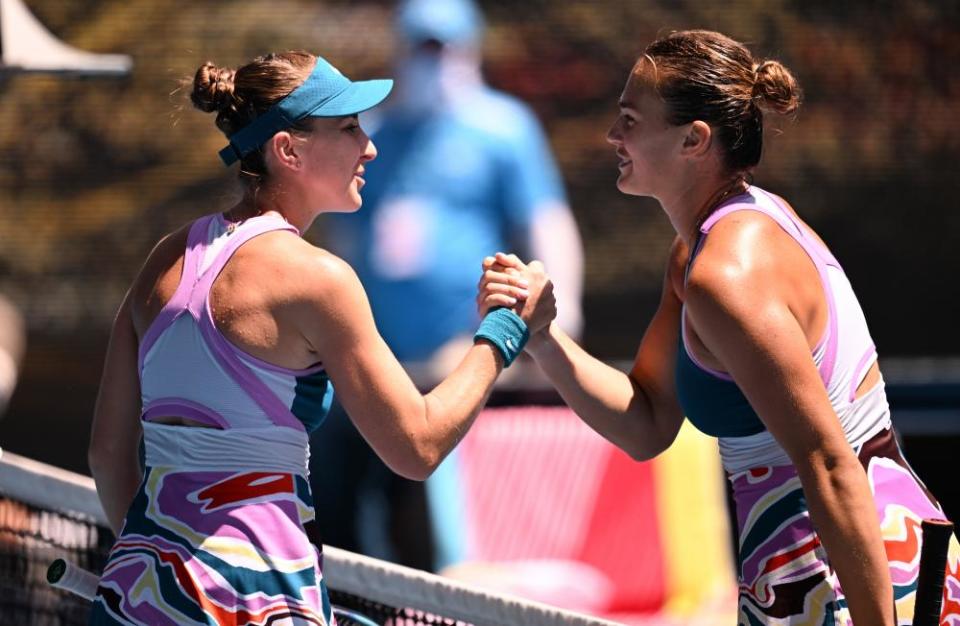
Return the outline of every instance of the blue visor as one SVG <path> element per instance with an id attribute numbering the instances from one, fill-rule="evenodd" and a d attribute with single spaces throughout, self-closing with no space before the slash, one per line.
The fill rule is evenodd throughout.
<path id="1" fill-rule="evenodd" d="M 323 58 L 317 57 L 315 68 L 305 82 L 249 124 L 229 137 L 230 144 L 219 152 L 220 159 L 228 166 L 257 149 L 276 133 L 290 127 L 297 121 L 306 117 L 337 117 L 354 115 L 378 105 L 388 96 L 393 86 L 393 80 L 385 79 L 353 82 L 344 76 L 333 66 Z"/>

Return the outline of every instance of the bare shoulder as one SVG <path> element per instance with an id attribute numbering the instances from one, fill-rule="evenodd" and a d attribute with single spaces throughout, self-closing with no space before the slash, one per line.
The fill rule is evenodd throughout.
<path id="1" fill-rule="evenodd" d="M 286 282 L 285 304 L 282 308 L 286 319 L 296 327 L 319 359 L 328 364 L 346 356 L 352 348 L 363 344 L 377 333 L 368 298 L 356 273 L 347 262 L 327 250 L 303 242 L 297 245 L 297 253 L 287 255 L 284 270 L 290 277 Z"/>
<path id="2" fill-rule="evenodd" d="M 147 258 L 137 279 L 149 283 L 151 278 L 170 269 L 181 261 L 185 251 L 189 232 L 191 227 L 191 222 L 162 237 L 154 246 Z"/>
<path id="3" fill-rule="evenodd" d="M 775 221 L 757 211 L 737 211 L 721 218 L 712 228 L 701 250 L 690 268 L 686 284 L 685 299 L 692 306 L 754 302 L 771 295 L 771 288 L 776 286 L 784 260 L 779 252 L 790 239 Z"/>
<path id="4" fill-rule="evenodd" d="M 365 295 L 357 274 L 346 261 L 327 250 L 313 245 L 295 234 L 280 231 L 266 234 L 260 252 L 266 254 L 276 265 L 277 273 L 283 276 L 291 297 L 303 303 L 321 307 L 348 306 L 359 298 L 365 301 Z"/>

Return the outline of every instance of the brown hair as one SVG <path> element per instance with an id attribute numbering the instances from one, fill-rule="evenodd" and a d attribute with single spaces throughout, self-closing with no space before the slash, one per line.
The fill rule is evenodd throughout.
<path id="1" fill-rule="evenodd" d="M 634 68 L 634 73 L 650 79 L 657 92 L 667 105 L 667 121 L 676 126 L 700 120 L 710 125 L 724 150 L 724 162 L 731 172 L 746 172 L 760 162 L 763 139 L 763 113 L 770 110 L 784 115 L 796 111 L 800 103 L 801 90 L 793 76 L 780 62 L 773 60 L 756 61 L 746 47 L 725 35 L 710 31 L 693 30 L 675 32 L 650 44 Z M 652 77 L 646 70 L 644 60 L 651 65 Z"/>
<path id="2" fill-rule="evenodd" d="M 237 69 L 219 67 L 211 62 L 204 63 L 196 71 L 190 98 L 195 107 L 205 112 L 217 112 L 215 125 L 228 137 L 244 127 L 294 90 L 306 80 L 316 62 L 315 55 L 302 51 L 290 51 L 262 56 Z M 263 182 L 267 174 L 264 156 L 261 150 L 255 150 L 241 159 L 240 174 L 249 184 L 256 186 Z M 292 125 L 289 129 L 297 132 L 307 132 L 310 128 L 302 121 Z"/>

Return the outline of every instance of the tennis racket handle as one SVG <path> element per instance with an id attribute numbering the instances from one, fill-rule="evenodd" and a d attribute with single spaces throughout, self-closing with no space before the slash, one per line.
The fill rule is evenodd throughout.
<path id="1" fill-rule="evenodd" d="M 47 577 L 48 583 L 55 587 L 71 592 L 91 601 L 95 598 L 99 580 L 98 576 L 63 559 L 55 559 L 48 568 Z"/>
<path id="2" fill-rule="evenodd" d="M 950 521 L 927 519 L 922 521 L 922 542 L 913 626 L 939 626 L 941 614 L 943 590 L 949 545 L 954 526 Z"/>

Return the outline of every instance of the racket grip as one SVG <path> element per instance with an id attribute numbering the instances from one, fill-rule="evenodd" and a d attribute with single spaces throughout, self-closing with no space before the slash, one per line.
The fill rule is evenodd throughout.
<path id="1" fill-rule="evenodd" d="M 98 576 L 63 559 L 55 559 L 48 568 L 47 579 L 48 583 L 55 587 L 71 592 L 91 601 L 95 598 L 99 580 Z"/>
<path id="2" fill-rule="evenodd" d="M 939 626 L 941 614 L 943 590 L 949 545 L 954 526 L 951 522 L 944 520 L 925 519 L 922 523 L 922 542 L 913 626 Z"/>

